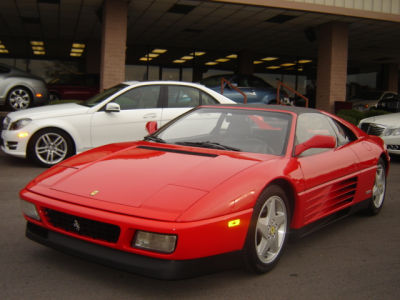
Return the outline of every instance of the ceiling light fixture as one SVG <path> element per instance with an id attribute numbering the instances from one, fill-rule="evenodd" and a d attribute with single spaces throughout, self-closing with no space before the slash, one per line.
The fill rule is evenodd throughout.
<path id="1" fill-rule="evenodd" d="M 233 59 L 237 59 L 238 57 L 238 55 L 236 54 L 231 54 L 227 56 L 226 57 L 226 58 Z"/>
<path id="2" fill-rule="evenodd" d="M 270 66 L 266 67 L 266 69 L 275 70 L 275 69 L 279 69 L 281 67 L 279 66 Z"/>
<path id="3" fill-rule="evenodd" d="M 152 52 L 153 53 L 163 54 L 164 53 L 168 51 L 167 49 L 163 49 L 155 48 L 157 49 L 153 49 Z"/>
<path id="4" fill-rule="evenodd" d="M 303 64 L 312 62 L 312 60 L 310 59 L 302 59 L 297 61 L 299 62 L 297 63 Z"/>
<path id="5" fill-rule="evenodd" d="M 278 57 L 264 57 L 266 58 L 262 58 L 261 60 L 266 61 L 273 61 L 278 59 Z"/>
<path id="6" fill-rule="evenodd" d="M 205 65 L 216 65 L 219 63 L 215 62 L 206 62 Z"/>
<path id="7" fill-rule="evenodd" d="M 174 60 L 173 63 L 184 63 L 187 61 L 182 59 L 176 59 L 178 60 Z"/>
<path id="8" fill-rule="evenodd" d="M 191 56 L 184 56 L 180 58 L 183 60 L 191 60 L 195 57 Z"/>
<path id="9" fill-rule="evenodd" d="M 293 66 L 296 64 L 294 63 L 284 63 L 279 66 L 285 67 L 288 67 Z"/>
<path id="10" fill-rule="evenodd" d="M 191 53 L 188 55 L 197 56 L 195 57 L 200 56 L 201 56 L 207 53 L 203 51 L 196 51 Z"/>
<path id="11" fill-rule="evenodd" d="M 214 60 L 217 62 L 226 62 L 230 60 L 231 59 L 225 58 L 221 58 Z"/>
<path id="12" fill-rule="evenodd" d="M 252 62 L 254 63 L 252 64 L 259 64 L 263 63 L 263 61 L 257 60 L 256 60 Z"/>

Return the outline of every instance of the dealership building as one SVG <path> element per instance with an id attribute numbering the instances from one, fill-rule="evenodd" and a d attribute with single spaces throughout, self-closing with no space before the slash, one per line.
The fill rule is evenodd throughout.
<path id="1" fill-rule="evenodd" d="M 399 91 L 400 41 L 400 0 L 217 0 L 211 1 L 181 0 L 4 0 L 0 2 L 0 62 L 16 66 L 48 79 L 64 72 L 100 73 L 100 87 L 104 89 L 126 80 L 173 80 L 198 81 L 210 75 L 232 73 L 253 74 L 276 86 L 278 82 L 282 82 L 304 94 L 308 91 L 307 87 L 315 87 L 315 107 L 329 111 L 334 111 L 335 102 L 344 101 L 366 90 Z"/>

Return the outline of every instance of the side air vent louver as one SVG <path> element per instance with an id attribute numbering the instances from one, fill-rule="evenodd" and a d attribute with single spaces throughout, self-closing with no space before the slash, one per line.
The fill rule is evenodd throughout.
<path id="1" fill-rule="evenodd" d="M 353 201 L 356 192 L 358 177 L 353 177 L 333 184 L 322 190 L 317 194 L 307 200 L 305 214 L 305 219 L 307 223 L 312 221 L 325 214 L 341 207 Z"/>

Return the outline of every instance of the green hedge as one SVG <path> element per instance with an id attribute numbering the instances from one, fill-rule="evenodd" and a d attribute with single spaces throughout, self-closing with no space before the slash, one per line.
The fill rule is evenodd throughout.
<path id="1" fill-rule="evenodd" d="M 388 114 L 389 112 L 381 110 L 376 110 L 372 109 L 364 112 L 362 112 L 354 110 L 340 110 L 338 111 L 337 116 L 338 116 L 347 121 L 355 125 L 358 125 L 359 121 L 362 119 L 370 117 L 379 115 Z"/>

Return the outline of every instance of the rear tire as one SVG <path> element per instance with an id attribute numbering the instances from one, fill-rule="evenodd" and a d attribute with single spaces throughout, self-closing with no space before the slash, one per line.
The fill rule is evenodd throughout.
<path id="1" fill-rule="evenodd" d="M 73 155 L 75 151 L 74 148 L 74 144 L 70 136 L 63 131 L 55 128 L 45 128 L 35 133 L 29 142 L 28 146 L 27 155 L 30 159 L 41 166 L 46 167 L 50 167 Z"/>
<path id="2" fill-rule="evenodd" d="M 260 196 L 255 205 L 244 248 L 244 258 L 246 265 L 249 269 L 258 273 L 265 273 L 271 270 L 277 263 L 281 256 L 286 245 L 291 215 L 289 203 L 287 196 L 283 189 L 277 185 L 272 185 L 265 190 Z"/>
<path id="3" fill-rule="evenodd" d="M 386 188 L 386 168 L 385 163 L 382 158 L 378 161 L 374 185 L 372 191 L 372 198 L 371 198 L 367 209 L 366 210 L 367 214 L 372 215 L 377 215 L 381 210 L 383 206 L 385 196 Z"/>

